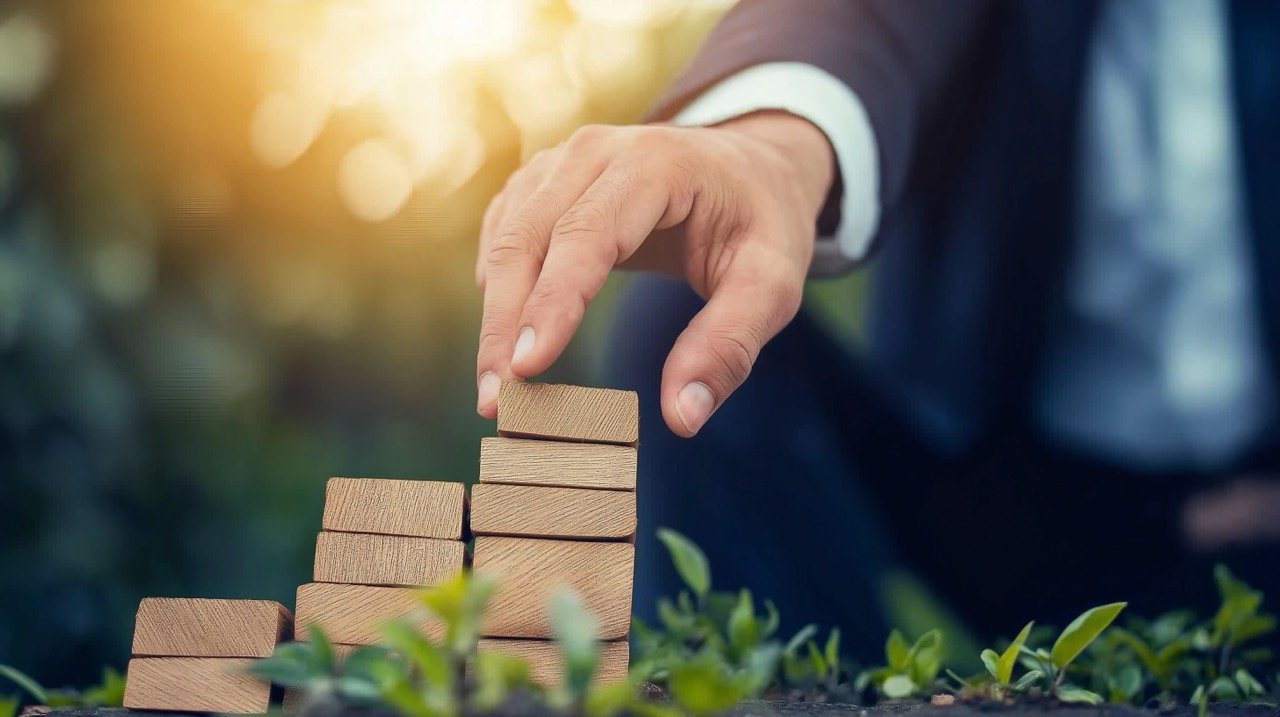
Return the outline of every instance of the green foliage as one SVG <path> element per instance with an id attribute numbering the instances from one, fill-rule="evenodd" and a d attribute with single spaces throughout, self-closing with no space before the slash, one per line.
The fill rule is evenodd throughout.
<path id="1" fill-rule="evenodd" d="M 1067 626 L 1055 642 L 1050 654 L 1052 665 L 1059 675 L 1058 682 L 1065 676 L 1068 665 L 1108 627 L 1125 607 L 1127 603 L 1118 602 L 1091 608 L 1080 615 Z"/>
<path id="2" fill-rule="evenodd" d="M 1002 653 L 998 653 L 991 649 L 984 650 L 981 654 L 981 659 L 998 686 L 1005 687 L 1010 686 L 1014 667 L 1020 652 L 1034 626 L 1034 621 L 1028 623 Z"/>
<path id="3" fill-rule="evenodd" d="M 595 620 L 586 610 L 579 597 L 570 591 L 561 591 L 553 598 L 552 611 L 552 630 L 564 660 L 564 678 L 559 690 L 554 693 L 553 703 L 565 707 L 575 707 L 580 710 L 589 691 L 599 658 L 599 648 Z"/>
<path id="4" fill-rule="evenodd" d="M 668 528 L 658 528 L 657 537 L 668 549 L 674 566 L 681 578 L 699 599 L 705 599 L 710 590 L 711 584 L 709 565 L 705 555 L 697 545 L 681 534 Z"/>
<path id="5" fill-rule="evenodd" d="M 942 666 L 941 661 L 944 640 L 941 630 L 936 629 L 925 633 L 910 645 L 899 630 L 892 631 L 885 644 L 885 665 L 861 673 L 855 683 L 855 689 L 862 692 L 869 686 L 874 687 L 877 693 L 884 698 L 894 700 L 910 698 L 927 694 L 937 687 L 937 678 Z"/>
<path id="6" fill-rule="evenodd" d="M 749 590 L 733 593 L 713 591 L 706 555 L 691 540 L 670 529 L 660 529 L 658 533 L 687 589 L 679 592 L 674 600 L 662 598 L 657 605 L 659 624 L 653 628 L 637 618 L 632 621 L 634 652 L 632 670 L 635 679 L 665 684 L 675 705 L 686 713 L 697 715 L 713 713 L 742 700 L 762 694 L 767 689 L 787 686 L 779 668 L 785 661 L 787 673 L 807 687 L 818 681 L 834 686 L 838 679 L 838 636 L 829 641 L 829 650 L 807 644 L 814 632 L 808 627 L 784 648 L 775 638 L 781 620 L 774 605 L 766 600 L 760 608 Z M 810 662 L 802 669 L 798 655 L 803 650 L 817 650 L 822 659 L 820 665 Z"/>
<path id="7" fill-rule="evenodd" d="M 0 695 L 0 717 L 16 717 L 21 706 L 21 698 L 17 695 Z"/>
<path id="8" fill-rule="evenodd" d="M 120 672 L 110 667 L 104 668 L 101 680 L 98 684 L 81 690 L 67 689 L 47 689 L 31 677 L 13 667 L 0 664 L 0 676 L 14 683 L 37 704 L 52 707 L 119 707 L 123 704 L 124 679 Z M 14 712 L 22 702 L 19 696 L 0 698 L 0 717 L 7 714 L 11 702 Z"/>

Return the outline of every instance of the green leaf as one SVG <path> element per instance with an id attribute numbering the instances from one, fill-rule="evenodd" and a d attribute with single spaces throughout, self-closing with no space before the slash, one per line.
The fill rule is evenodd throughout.
<path id="1" fill-rule="evenodd" d="M 744 661 L 742 672 L 745 678 L 747 696 L 756 696 L 763 692 L 775 679 L 782 652 L 776 643 L 766 643 L 754 647 L 747 655 Z"/>
<path id="2" fill-rule="evenodd" d="M 1059 688 L 1056 694 L 1057 699 L 1066 703 L 1080 703 L 1094 705 L 1101 704 L 1104 700 L 1102 696 L 1089 690 L 1068 685 L 1064 685 Z"/>
<path id="3" fill-rule="evenodd" d="M 0 717 L 17 717 L 18 712 L 21 705 L 21 699 L 19 695 L 0 695 Z"/>
<path id="4" fill-rule="evenodd" d="M 627 712 L 634 712 L 633 705 L 636 701 L 636 686 L 628 680 L 621 682 L 594 687 L 589 691 L 583 705 L 583 710 L 587 717 L 610 717 Z"/>
<path id="5" fill-rule="evenodd" d="M 903 699 L 914 695 L 919 688 L 907 675 L 901 674 L 894 674 L 885 679 L 880 688 L 885 697 L 889 699 Z"/>
<path id="6" fill-rule="evenodd" d="M 809 624 L 804 627 L 800 630 L 788 641 L 783 650 L 784 654 L 789 655 L 795 655 L 801 646 L 813 637 L 817 632 L 817 625 Z"/>
<path id="7" fill-rule="evenodd" d="M 317 624 L 313 622 L 308 627 L 310 634 L 309 642 L 312 646 L 312 657 L 314 669 L 325 674 L 330 674 L 334 672 L 336 660 L 332 643 L 322 628 Z"/>
<path id="8" fill-rule="evenodd" d="M 1050 655 L 1053 666 L 1060 672 L 1106 629 L 1128 603 L 1118 602 L 1092 608 L 1081 614 L 1067 626 L 1054 644 Z"/>
<path id="9" fill-rule="evenodd" d="M 905 669 L 908 661 L 910 648 L 903 635 L 899 630 L 893 629 L 886 641 L 885 653 L 888 666 L 895 669 Z"/>
<path id="10" fill-rule="evenodd" d="M 1044 677 L 1044 673 L 1038 669 L 1032 669 L 1027 672 L 1016 682 L 1012 685 L 1012 689 L 1019 692 L 1024 691 L 1028 689 Z"/>
<path id="11" fill-rule="evenodd" d="M 48 704 L 49 699 L 46 689 L 28 675 L 8 665 L 0 664 L 0 676 L 8 679 L 31 696 L 37 704 Z"/>
<path id="12" fill-rule="evenodd" d="M 748 694 L 744 681 L 735 681 L 725 664 L 709 653 L 702 653 L 698 657 L 672 666 L 668 686 L 672 699 L 689 713 L 698 716 L 716 714 L 733 706 Z"/>
<path id="13" fill-rule="evenodd" d="M 709 565 L 705 555 L 697 545 L 681 534 L 668 528 L 658 528 L 657 537 L 668 549 L 674 566 L 684 583 L 700 598 L 704 598 L 710 590 L 711 581 Z"/>
<path id="14" fill-rule="evenodd" d="M 824 649 L 824 655 L 830 671 L 833 675 L 838 674 L 840 661 L 840 632 L 838 628 L 833 628 L 830 634 Z"/>
<path id="15" fill-rule="evenodd" d="M 1235 680 L 1240 689 L 1241 694 L 1246 697 L 1253 696 L 1260 696 L 1266 694 L 1266 688 L 1250 673 L 1245 668 L 1239 668 L 1235 674 Z"/>
<path id="16" fill-rule="evenodd" d="M 310 643 L 293 642 L 279 645 L 272 656 L 252 662 L 247 669 L 248 674 L 269 682 L 285 687 L 299 688 L 305 687 L 312 682 L 327 677 L 324 673 L 317 670 L 313 658 L 313 648 Z"/>
<path id="17" fill-rule="evenodd" d="M 471 698 L 471 706 L 475 709 L 484 712 L 495 711 L 505 703 L 514 688 L 529 684 L 529 667 L 525 660 L 509 654 L 491 651 L 482 651 L 473 656 L 471 664 L 476 686 Z"/>
<path id="18" fill-rule="evenodd" d="M 1130 662 L 1123 665 L 1107 675 L 1106 679 L 1112 702 L 1126 703 L 1132 700 L 1142 687 L 1142 674 L 1138 664 Z"/>
<path id="19" fill-rule="evenodd" d="M 760 630 L 761 638 L 766 639 L 773 636 L 778 630 L 780 623 L 780 614 L 775 604 L 770 600 L 765 600 L 764 604 L 766 615 L 765 621 Z"/>
<path id="20" fill-rule="evenodd" d="M 86 706 L 109 707 L 122 707 L 125 684 L 124 676 L 117 670 L 111 667 L 105 667 L 99 684 L 86 689 L 80 699 Z"/>
<path id="21" fill-rule="evenodd" d="M 576 702 L 581 700 L 592 680 L 598 662 L 599 650 L 595 620 L 587 611 L 580 598 L 571 590 L 560 590 L 552 598 L 551 617 L 552 633 L 560 649 L 564 663 L 564 687 Z"/>
<path id="22" fill-rule="evenodd" d="M 1008 685 L 1012 679 L 1013 670 L 1019 653 L 1034 625 L 1034 621 L 1026 624 L 1022 630 L 1000 655 L 997 662 L 997 671 L 995 676 L 999 684 Z"/>
<path id="23" fill-rule="evenodd" d="M 376 702 L 381 696 L 382 690 L 380 684 L 364 677 L 348 676 L 342 676 L 335 680 L 334 685 L 335 691 L 344 698 L 352 701 L 369 703 Z"/>
<path id="24" fill-rule="evenodd" d="M 1207 690 L 1207 695 L 1212 698 L 1240 699 L 1240 690 L 1234 681 L 1225 676 L 1221 676 L 1211 682 Z"/>
<path id="25" fill-rule="evenodd" d="M 739 598 L 728 619 L 728 629 L 730 645 L 736 650 L 744 651 L 755 645 L 759 639 L 759 627 L 755 616 L 753 600 L 749 590 L 744 589 L 739 592 Z"/>
<path id="26" fill-rule="evenodd" d="M 943 647 L 943 633 L 939 628 L 927 632 L 915 641 L 908 654 L 907 665 L 908 673 L 913 681 L 922 688 L 929 686 L 934 682 L 941 667 L 941 659 Z"/>
<path id="27" fill-rule="evenodd" d="M 999 661 L 1001 656 L 992 649 L 984 649 L 980 655 L 981 659 L 989 674 L 999 682 L 998 676 L 1000 671 Z"/>
<path id="28" fill-rule="evenodd" d="M 443 649 L 412 627 L 402 622 L 392 622 L 383 627 L 384 642 L 412 663 L 420 672 L 424 680 L 431 685 L 452 685 L 454 681 L 454 666 Z"/>

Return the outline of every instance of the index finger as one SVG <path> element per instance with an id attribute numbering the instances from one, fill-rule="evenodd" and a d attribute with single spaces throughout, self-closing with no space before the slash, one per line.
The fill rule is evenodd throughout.
<path id="1" fill-rule="evenodd" d="M 579 157 L 570 162 L 566 152 L 539 186 L 505 222 L 486 249 L 484 303 L 477 360 L 477 411 L 486 418 L 495 418 L 497 395 L 501 380 L 513 378 L 510 366 L 520 315 L 541 269 L 554 225 L 601 173 L 604 163 L 584 161 Z"/>

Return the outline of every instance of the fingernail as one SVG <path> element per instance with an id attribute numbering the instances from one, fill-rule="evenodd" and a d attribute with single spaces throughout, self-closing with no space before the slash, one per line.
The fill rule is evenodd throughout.
<path id="1" fill-rule="evenodd" d="M 512 360 L 513 363 L 519 362 L 533 347 L 535 339 L 535 333 L 533 327 L 523 327 L 519 333 L 514 349 Z"/>
<path id="2" fill-rule="evenodd" d="M 499 391 L 501 382 L 498 376 L 492 372 L 486 372 L 480 378 L 478 385 L 478 391 L 477 410 L 480 410 L 496 401 Z"/>
<path id="3" fill-rule="evenodd" d="M 709 418 L 715 407 L 715 399 L 709 388 L 701 382 L 694 381 L 682 388 L 677 397 L 677 409 L 680 419 L 691 434 L 696 434 Z"/>

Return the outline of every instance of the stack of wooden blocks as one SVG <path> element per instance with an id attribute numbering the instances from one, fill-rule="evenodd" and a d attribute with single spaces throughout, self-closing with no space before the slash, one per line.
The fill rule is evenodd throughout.
<path id="1" fill-rule="evenodd" d="M 335 645 L 363 645 L 378 642 L 381 624 L 413 614 L 418 606 L 415 588 L 431 586 L 451 577 L 464 567 L 463 523 L 466 498 L 465 485 L 458 483 L 417 480 L 331 478 L 327 485 L 321 533 L 317 536 L 312 582 L 299 587 L 296 596 L 297 640 L 306 641 L 310 624 L 319 625 Z M 435 637 L 440 637 L 439 624 L 423 617 L 418 627 Z"/>
<path id="2" fill-rule="evenodd" d="M 244 713 L 265 713 L 270 701 L 271 686 L 245 672 L 252 660 L 271 655 L 280 641 L 288 638 L 293 618 L 287 609 L 275 601 L 183 598 L 147 598 L 141 601 L 137 615 L 123 705 L 128 708 Z"/>
<path id="3" fill-rule="evenodd" d="M 475 536 L 472 564 L 475 574 L 493 579 L 498 586 L 485 614 L 485 632 L 478 649 L 512 653 L 528 661 L 533 680 L 552 686 L 562 679 L 562 659 L 552 639 L 550 602 L 557 589 L 572 589 L 596 619 L 602 646 L 597 679 L 603 682 L 622 680 L 627 674 L 636 515 L 638 397 L 632 392 L 562 385 L 514 382 L 502 384 L 498 409 L 498 437 L 482 439 L 479 478 L 470 498 L 470 533 Z M 378 643 L 384 623 L 408 617 L 427 635 L 440 639 L 443 625 L 418 609 L 417 589 L 445 581 L 464 567 L 467 496 L 463 483 L 416 480 L 335 477 L 327 482 L 322 527 L 317 539 L 312 581 L 297 588 L 295 638 L 306 642 L 310 625 L 319 625 L 341 654 L 355 646 Z M 272 601 L 171 598 L 146 598 L 140 605 L 126 684 L 126 708 L 261 714 L 267 710 L 271 687 L 244 672 L 252 660 L 270 655 L 295 622 L 283 606 Z"/>
<path id="4" fill-rule="evenodd" d="M 626 675 L 637 515 L 635 494 L 638 428 L 638 396 L 633 392 L 562 385 L 509 382 L 502 385 L 498 402 L 498 437 L 482 439 L 479 482 L 472 488 L 470 526 L 475 537 L 473 567 L 475 574 L 495 579 L 498 587 L 488 609 L 480 649 L 514 653 L 528 660 L 535 680 L 551 684 L 560 680 L 561 660 L 551 639 L 550 602 L 556 589 L 573 589 L 596 619 L 602 646 L 598 680 L 615 681 Z"/>

